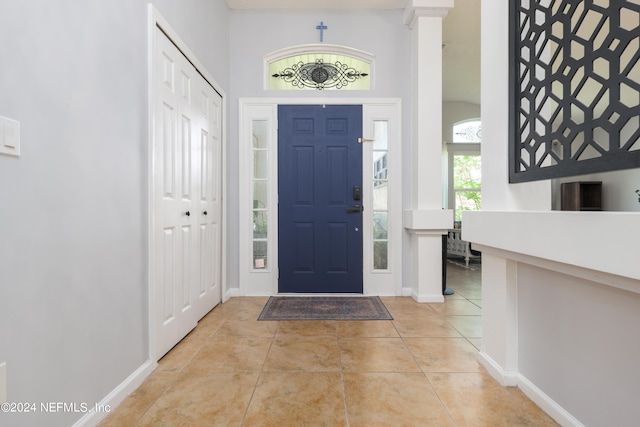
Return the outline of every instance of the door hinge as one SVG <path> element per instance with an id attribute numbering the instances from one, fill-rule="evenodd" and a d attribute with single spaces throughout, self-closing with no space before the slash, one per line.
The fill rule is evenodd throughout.
<path id="1" fill-rule="evenodd" d="M 358 139 L 358 143 L 373 142 L 376 140 L 372 139 L 368 139 L 361 137 L 359 138 Z"/>

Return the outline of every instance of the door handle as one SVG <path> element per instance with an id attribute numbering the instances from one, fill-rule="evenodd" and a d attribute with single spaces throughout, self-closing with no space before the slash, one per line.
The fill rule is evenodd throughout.
<path id="1" fill-rule="evenodd" d="M 346 209 L 346 212 L 349 213 L 356 213 L 363 212 L 364 209 L 363 206 L 359 205 L 355 205 L 352 207 L 350 207 Z"/>

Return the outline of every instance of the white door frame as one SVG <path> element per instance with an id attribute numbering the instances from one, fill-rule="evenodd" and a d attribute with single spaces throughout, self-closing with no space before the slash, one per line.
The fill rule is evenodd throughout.
<path id="1" fill-rule="evenodd" d="M 156 339 L 157 330 L 155 323 L 157 314 L 155 305 L 157 294 L 154 284 L 154 274 L 155 269 L 153 263 L 155 247 L 155 233 L 156 221 L 154 209 L 153 186 L 155 180 L 154 169 L 155 112 L 154 108 L 156 99 L 154 84 L 154 55 L 156 44 L 156 27 L 160 28 L 163 33 L 172 41 L 196 69 L 199 74 L 222 96 L 222 136 L 221 140 L 222 148 L 221 154 L 222 158 L 222 185 L 221 260 L 221 298 L 224 299 L 226 292 L 226 251 L 227 233 L 226 229 L 227 219 L 225 202 L 226 198 L 226 134 L 226 109 L 227 97 L 221 87 L 198 59 L 153 5 L 149 3 L 148 10 L 148 55 L 147 59 L 148 73 L 148 143 L 147 148 L 148 170 L 148 198 L 147 202 L 149 214 L 148 221 L 148 274 L 149 338 L 149 356 L 151 363 L 156 364 L 158 355 Z"/>
<path id="2" fill-rule="evenodd" d="M 388 251 L 389 265 L 387 270 L 375 270 L 371 268 L 373 257 L 373 220 L 368 214 L 372 206 L 373 149 L 371 143 L 363 144 L 363 204 L 365 208 L 363 220 L 363 295 L 402 295 L 402 153 L 401 124 L 401 100 L 396 98 L 239 98 L 239 105 L 239 270 L 239 295 L 278 295 L 278 208 L 277 193 L 278 189 L 277 128 L 277 115 L 278 105 L 300 104 L 311 105 L 363 105 L 363 138 L 373 139 L 373 121 L 380 120 L 388 122 L 389 148 L 389 169 L 393 171 L 390 177 L 388 194 L 389 198 L 388 205 L 389 213 L 388 226 L 390 238 Z M 268 221 L 267 268 L 253 269 L 252 214 L 252 124 L 255 120 L 268 122 L 268 194 L 267 215 Z"/>

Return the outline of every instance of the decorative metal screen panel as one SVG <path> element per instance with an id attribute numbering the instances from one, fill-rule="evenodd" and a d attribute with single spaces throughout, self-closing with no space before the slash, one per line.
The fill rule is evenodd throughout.
<path id="1" fill-rule="evenodd" d="M 640 0 L 514 0 L 510 7 L 510 182 L 520 182 L 640 167 Z"/>

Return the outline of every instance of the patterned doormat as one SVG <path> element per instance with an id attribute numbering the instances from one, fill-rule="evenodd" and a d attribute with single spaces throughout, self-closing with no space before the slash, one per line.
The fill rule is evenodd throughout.
<path id="1" fill-rule="evenodd" d="M 277 321 L 282 320 L 394 320 L 379 297 L 327 297 L 312 296 L 308 297 L 270 297 L 257 320 Z"/>

